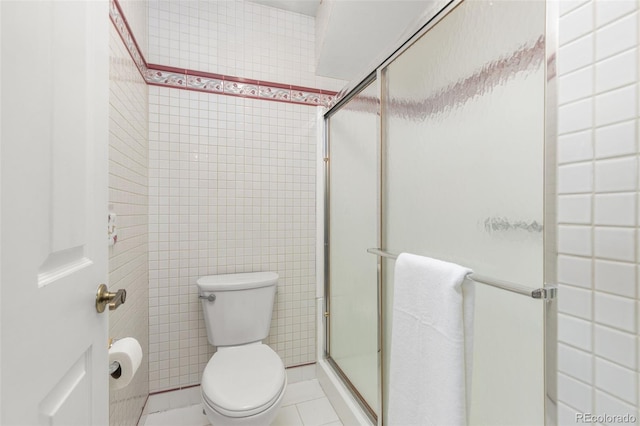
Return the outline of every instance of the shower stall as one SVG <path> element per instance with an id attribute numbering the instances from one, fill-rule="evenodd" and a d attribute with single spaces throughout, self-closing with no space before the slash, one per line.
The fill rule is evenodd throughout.
<path id="1" fill-rule="evenodd" d="M 374 423 L 385 425 L 392 307 L 394 255 L 407 252 L 453 262 L 473 269 L 476 285 L 472 390 L 470 424 L 556 424 L 555 403 L 556 338 L 555 263 L 555 69 L 555 12 L 543 1 L 465 1 L 451 1 L 409 40 L 325 114 L 325 354 L 327 360 Z"/>

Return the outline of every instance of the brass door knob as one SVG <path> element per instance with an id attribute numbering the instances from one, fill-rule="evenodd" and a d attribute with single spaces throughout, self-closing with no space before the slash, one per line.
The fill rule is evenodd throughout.
<path id="1" fill-rule="evenodd" d="M 103 313 L 108 303 L 109 306 L 109 310 L 113 310 L 117 309 L 120 305 L 125 303 L 126 297 L 126 289 L 119 289 L 116 293 L 110 292 L 105 284 L 101 284 L 98 288 L 96 296 L 96 300 L 95 304 L 97 312 L 99 313 Z"/>

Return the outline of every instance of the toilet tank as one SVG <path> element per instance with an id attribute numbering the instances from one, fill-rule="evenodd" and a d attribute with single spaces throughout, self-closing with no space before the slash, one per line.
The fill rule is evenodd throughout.
<path id="1" fill-rule="evenodd" d="M 215 346 L 232 346 L 261 341 L 267 337 L 270 329 L 273 308 L 275 297 L 278 274 L 273 272 L 254 272 L 252 273 L 243 273 L 205 276 L 198 279 L 197 284 L 201 296 L 215 295 L 215 300 L 201 299 L 209 343 Z"/>

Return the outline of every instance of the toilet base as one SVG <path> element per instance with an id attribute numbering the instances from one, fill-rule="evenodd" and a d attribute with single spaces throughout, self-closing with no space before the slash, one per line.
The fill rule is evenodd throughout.
<path id="1" fill-rule="evenodd" d="M 214 426 L 266 426 L 271 424 L 277 415 L 286 389 L 286 375 L 285 378 L 285 384 L 280 395 L 273 405 L 266 410 L 254 415 L 245 417 L 228 417 L 218 412 L 209 405 L 203 396 L 202 401 L 205 413 L 210 423 Z"/>

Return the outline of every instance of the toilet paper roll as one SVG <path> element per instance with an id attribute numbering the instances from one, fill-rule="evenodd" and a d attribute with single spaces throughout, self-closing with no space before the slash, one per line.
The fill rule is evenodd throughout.
<path id="1" fill-rule="evenodd" d="M 130 383 L 141 363 L 143 354 L 142 349 L 139 343 L 135 338 L 129 337 L 115 341 L 109 351 L 109 365 L 114 361 L 120 363 L 120 371 L 113 374 L 109 379 L 110 389 L 122 389 Z"/>

